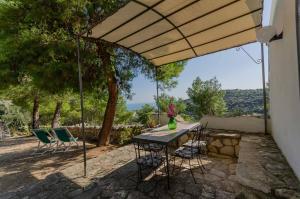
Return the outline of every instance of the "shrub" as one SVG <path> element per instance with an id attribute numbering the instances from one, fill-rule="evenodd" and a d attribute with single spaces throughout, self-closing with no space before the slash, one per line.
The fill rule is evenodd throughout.
<path id="1" fill-rule="evenodd" d="M 145 126 L 146 127 L 152 127 L 154 122 L 155 122 L 152 116 L 155 112 L 155 108 L 152 106 L 148 104 L 145 104 L 142 108 L 136 111 L 137 122 Z"/>

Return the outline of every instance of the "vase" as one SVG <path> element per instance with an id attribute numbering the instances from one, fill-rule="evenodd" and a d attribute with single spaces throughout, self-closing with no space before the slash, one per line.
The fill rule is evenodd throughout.
<path id="1" fill-rule="evenodd" d="M 171 119 L 170 117 L 168 124 L 168 128 L 169 130 L 173 130 L 176 129 L 177 125 L 176 121 L 174 117 L 172 117 Z"/>

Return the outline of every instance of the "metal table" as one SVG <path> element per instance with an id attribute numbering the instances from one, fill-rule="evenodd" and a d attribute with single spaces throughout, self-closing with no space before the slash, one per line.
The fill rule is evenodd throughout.
<path id="1" fill-rule="evenodd" d="M 169 143 L 170 143 L 178 139 L 182 136 L 195 129 L 200 126 L 200 122 L 194 123 L 185 123 L 179 122 L 181 123 L 177 123 L 177 128 L 174 130 L 169 130 L 167 125 L 154 129 L 152 131 L 138 135 L 133 138 L 133 141 L 137 143 L 156 143 L 165 146 L 165 152 L 167 168 L 166 167 L 167 175 L 167 179 L 168 188 L 169 190 L 170 186 L 169 177 L 170 177 L 169 170 L 168 148 Z"/>

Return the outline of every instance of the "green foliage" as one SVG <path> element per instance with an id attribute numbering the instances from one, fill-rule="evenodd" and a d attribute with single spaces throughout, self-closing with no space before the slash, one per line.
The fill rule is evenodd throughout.
<path id="1" fill-rule="evenodd" d="M 136 136 L 136 135 L 140 134 L 143 128 L 141 125 L 121 125 L 114 128 L 113 127 L 113 132 L 111 135 L 111 142 L 114 144 L 122 145 L 130 143 L 132 141 L 132 137 Z M 85 130 L 86 135 L 86 139 L 90 141 L 96 141 L 97 139 L 97 135 L 100 130 L 98 127 L 86 127 Z M 72 128 L 68 128 L 75 137 L 77 137 L 82 138 L 82 134 L 80 128 L 78 127 L 70 127 Z"/>
<path id="2" fill-rule="evenodd" d="M 24 132 L 28 131 L 28 124 L 30 120 L 30 116 L 28 112 L 24 111 L 19 107 L 15 105 L 13 105 L 10 101 L 0 100 L 0 120 L 5 122 L 8 127 L 12 130 L 15 130 Z"/>
<path id="3" fill-rule="evenodd" d="M 112 142 L 116 144 L 121 145 L 127 144 L 131 142 L 133 137 L 140 134 L 142 130 L 142 127 L 140 126 L 134 126 L 126 128 L 121 128 L 117 130 L 114 131 L 113 136 Z"/>
<path id="4" fill-rule="evenodd" d="M 191 88 L 188 88 L 187 93 L 189 97 L 190 101 L 189 101 L 187 109 L 190 114 L 195 118 L 199 119 L 204 115 L 223 115 L 226 110 L 226 106 L 225 102 L 223 98 L 224 97 L 224 93 L 221 89 L 221 85 L 216 78 L 211 79 L 206 81 L 202 81 L 198 76 L 193 82 Z"/>
<path id="5" fill-rule="evenodd" d="M 155 66 L 151 67 L 146 67 L 142 66 L 141 69 L 142 74 L 144 74 L 147 78 L 151 80 L 155 83 L 157 79 L 159 85 L 159 89 L 163 90 L 175 88 L 177 84 L 178 83 L 176 78 L 178 78 L 181 73 L 184 69 L 184 65 L 185 66 L 187 62 L 185 61 L 182 61 L 169 64 L 167 64 L 156 68 Z"/>
<path id="6" fill-rule="evenodd" d="M 186 104 L 184 100 L 180 98 L 175 98 L 164 93 L 163 93 L 159 96 L 158 101 L 159 107 L 162 112 L 166 112 L 168 111 L 168 107 L 171 101 L 175 106 L 176 107 L 175 110 L 177 114 L 181 114 L 185 112 L 186 108 Z M 155 96 L 155 101 L 157 101 L 156 97 Z"/>
<path id="7" fill-rule="evenodd" d="M 78 80 L 77 57 L 76 51 L 77 45 L 76 41 L 77 33 L 85 31 L 87 26 L 107 16 L 128 1 L 126 0 L 105 0 L 101 1 L 83 0 L 38 0 L 8 0 L 0 2 L 0 63 L 1 95 L 3 99 L 11 99 L 15 105 L 19 105 L 28 111 L 32 110 L 33 97 L 38 95 L 40 100 L 40 119 L 43 126 L 50 123 L 57 100 L 63 102 L 61 118 L 61 124 L 77 124 L 80 120 L 78 88 Z M 132 80 L 141 73 L 151 80 L 156 79 L 154 66 L 146 60 L 130 51 L 119 48 L 114 45 L 107 44 L 112 66 L 104 66 L 97 50 L 97 43 L 81 40 L 80 46 L 85 104 L 85 121 L 92 124 L 102 122 L 107 100 L 107 80 L 103 69 L 107 67 L 112 69 L 117 80 L 120 93 L 117 109 L 115 123 L 117 124 L 130 122 L 133 114 L 127 111 L 124 98 L 130 98 L 132 94 Z M 157 77 L 161 88 L 172 88 L 177 84 L 176 79 L 184 68 L 185 62 L 179 62 L 161 67 Z"/>
<path id="8" fill-rule="evenodd" d="M 264 113 L 263 104 L 263 90 L 261 89 L 250 89 L 246 90 L 235 89 L 231 90 L 224 90 L 225 94 L 224 99 L 226 102 L 227 108 L 228 110 L 226 114 L 228 116 L 236 116 L 254 114 L 262 114 Z"/>
<path id="9" fill-rule="evenodd" d="M 153 121 L 154 119 L 153 120 L 153 115 L 155 112 L 155 108 L 152 106 L 148 104 L 145 104 L 142 108 L 136 111 L 136 121 L 143 125 L 147 127 L 149 127 L 153 126 L 155 121 Z"/>

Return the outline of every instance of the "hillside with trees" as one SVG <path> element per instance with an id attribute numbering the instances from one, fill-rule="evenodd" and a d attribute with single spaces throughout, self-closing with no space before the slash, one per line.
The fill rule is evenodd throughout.
<path id="1" fill-rule="evenodd" d="M 226 115 L 231 116 L 246 115 L 259 114 L 263 114 L 263 90 L 261 89 L 248 89 L 246 90 L 234 89 L 232 90 L 224 90 L 225 93 L 224 98 L 227 107 L 227 111 Z"/>

